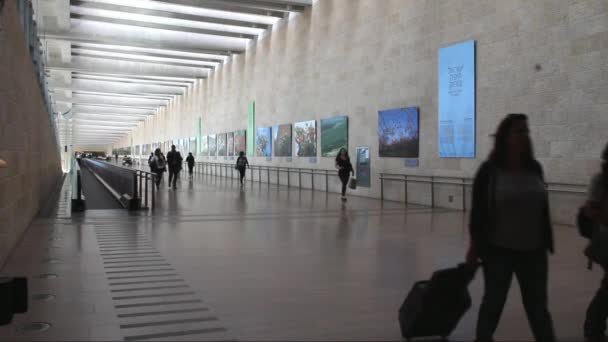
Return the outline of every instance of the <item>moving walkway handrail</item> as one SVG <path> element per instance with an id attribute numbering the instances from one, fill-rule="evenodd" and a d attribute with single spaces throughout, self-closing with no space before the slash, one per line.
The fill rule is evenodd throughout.
<path id="1" fill-rule="evenodd" d="M 113 168 L 125 170 L 132 174 L 132 184 L 117 184 L 114 182 L 110 186 L 114 187 L 116 191 L 121 192 L 124 194 L 128 194 L 135 205 L 134 204 L 135 209 L 149 209 L 154 210 L 156 205 L 155 196 L 155 190 L 154 183 L 156 175 L 154 173 L 139 169 L 126 167 L 101 160 L 89 159 L 91 161 L 101 163 Z M 109 178 L 108 183 L 113 182 Z"/>

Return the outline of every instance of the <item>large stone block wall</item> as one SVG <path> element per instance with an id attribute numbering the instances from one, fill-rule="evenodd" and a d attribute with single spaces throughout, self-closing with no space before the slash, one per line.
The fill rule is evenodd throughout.
<path id="1" fill-rule="evenodd" d="M 372 188 L 356 190 L 359 195 L 378 197 L 380 193 L 379 172 L 409 173 L 427 175 L 472 177 L 476 169 L 489 153 L 492 143 L 491 134 L 507 112 L 523 112 L 529 115 L 536 154 L 545 167 L 548 180 L 555 182 L 587 183 L 591 175 L 599 169 L 599 154 L 608 139 L 608 3 L 604 0 L 464 0 L 442 1 L 411 0 L 317 0 L 313 8 L 285 22 L 213 74 L 209 79 L 203 80 L 123 140 L 119 145 L 139 144 L 195 136 L 197 117 L 203 117 L 203 135 L 247 128 L 247 102 L 256 101 L 256 127 L 348 114 L 350 130 L 349 148 L 353 152 L 357 146 L 370 146 L 372 167 Z M 477 40 L 477 159 L 439 159 L 437 151 L 437 48 L 470 39 Z M 416 168 L 406 168 L 402 159 L 378 158 L 377 119 L 378 110 L 406 106 L 420 106 L 420 165 Z M 310 165 L 308 159 L 293 158 L 293 163 L 275 157 L 271 163 L 264 158 L 253 158 L 252 163 L 304 167 L 333 168 L 332 158 L 320 158 L 318 164 Z M 438 187 L 436 200 L 439 205 L 456 208 L 462 201 L 462 191 L 457 186 Z M 429 202 L 429 190 L 408 191 L 410 200 L 421 203 Z M 584 198 L 567 199 L 557 207 L 573 210 Z M 573 215 L 560 213 L 568 218 Z"/>
<path id="2" fill-rule="evenodd" d="M 23 234 L 51 190 L 57 183 L 61 176 L 59 153 L 52 129 L 37 82 L 17 13 L 15 1 L 6 1 L 0 20 L 0 158 L 8 161 L 8 168 L 0 170 L 0 269 L 5 261 L 7 256 Z"/>

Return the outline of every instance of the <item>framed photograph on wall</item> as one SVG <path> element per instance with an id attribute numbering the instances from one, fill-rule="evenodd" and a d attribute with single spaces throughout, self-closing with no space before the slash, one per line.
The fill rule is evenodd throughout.
<path id="1" fill-rule="evenodd" d="M 217 135 L 217 143 L 218 157 L 222 157 L 227 156 L 227 135 L 228 134 L 225 133 Z"/>
<path id="2" fill-rule="evenodd" d="M 301 157 L 316 157 L 317 153 L 316 125 L 316 120 L 311 120 L 309 121 L 299 122 L 294 124 L 293 134 L 294 136 L 294 151 L 296 156 Z"/>
<path id="3" fill-rule="evenodd" d="M 208 136 L 202 136 L 201 139 L 201 144 L 200 142 L 201 148 L 200 155 L 206 157 L 210 156 L 209 155 L 209 147 L 208 142 L 209 144 Z"/>
<path id="4" fill-rule="evenodd" d="M 228 157 L 232 157 L 235 155 L 234 142 L 234 132 L 231 132 L 227 133 L 227 153 Z"/>
<path id="5" fill-rule="evenodd" d="M 217 139 L 216 135 L 209 135 L 208 138 L 209 152 L 209 156 L 212 157 L 216 157 L 217 155 Z"/>
<path id="6" fill-rule="evenodd" d="M 401 108 L 379 111 L 378 120 L 379 154 L 380 157 L 413 158 L 419 158 L 419 112 L 417 107 L 411 107 L 407 108 Z"/>
<path id="7" fill-rule="evenodd" d="M 240 152 L 247 152 L 247 147 L 246 130 L 239 130 L 234 132 L 234 143 L 235 155 L 238 156 Z"/>
<path id="8" fill-rule="evenodd" d="M 272 130 L 273 138 L 274 152 L 274 156 L 279 157 L 292 157 L 292 124 L 284 124 L 282 125 L 275 125 Z"/>
<path id="9" fill-rule="evenodd" d="M 258 127 L 256 130 L 256 156 L 267 157 L 272 157 L 272 142 L 271 127 Z"/>
<path id="10" fill-rule="evenodd" d="M 321 152 L 323 157 L 335 157 L 342 148 L 348 150 L 348 116 L 337 116 L 331 118 L 321 119 L 320 125 L 321 127 Z"/>

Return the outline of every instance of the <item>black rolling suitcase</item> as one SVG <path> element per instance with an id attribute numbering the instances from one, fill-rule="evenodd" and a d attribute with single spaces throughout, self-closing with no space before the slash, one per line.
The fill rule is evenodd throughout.
<path id="1" fill-rule="evenodd" d="M 457 267 L 435 272 L 429 281 L 416 282 L 399 310 L 399 321 L 402 335 L 408 342 L 411 338 L 436 336 L 446 339 L 453 331 L 462 317 L 471 306 L 471 298 L 467 287 L 475 275 L 476 266 L 462 264 Z"/>

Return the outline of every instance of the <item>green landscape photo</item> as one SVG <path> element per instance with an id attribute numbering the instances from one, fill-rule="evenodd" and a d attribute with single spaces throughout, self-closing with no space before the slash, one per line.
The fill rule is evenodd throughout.
<path id="1" fill-rule="evenodd" d="M 321 151 L 323 157 L 334 157 L 338 155 L 339 151 L 343 148 L 348 149 L 348 116 L 337 116 L 321 120 Z"/>

